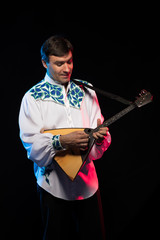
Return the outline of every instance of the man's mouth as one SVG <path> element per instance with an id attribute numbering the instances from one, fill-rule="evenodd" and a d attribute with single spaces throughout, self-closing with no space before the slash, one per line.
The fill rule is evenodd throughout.
<path id="1" fill-rule="evenodd" d="M 70 77 L 71 74 L 70 73 L 68 74 L 61 74 L 62 77 L 66 78 Z"/>

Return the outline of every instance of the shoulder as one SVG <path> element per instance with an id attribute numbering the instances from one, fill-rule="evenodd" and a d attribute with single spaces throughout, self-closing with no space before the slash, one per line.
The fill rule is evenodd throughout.
<path id="1" fill-rule="evenodd" d="M 55 100 L 53 99 L 58 98 L 60 101 L 62 98 L 62 88 L 60 86 L 56 85 L 54 85 L 44 80 L 42 80 L 42 81 L 38 83 L 30 89 L 27 93 L 29 95 L 35 100 Z"/>
<path id="2" fill-rule="evenodd" d="M 21 105 L 26 106 L 30 106 L 28 105 L 38 102 L 35 100 L 37 100 L 41 97 L 42 93 L 41 95 L 42 90 L 41 92 L 41 87 L 44 82 L 44 80 L 40 81 L 40 82 L 36 84 L 27 91 L 24 95 L 22 99 Z"/>
<path id="3" fill-rule="evenodd" d="M 31 96 L 32 97 L 36 100 L 38 100 L 42 98 L 44 94 L 45 89 L 47 91 L 48 88 L 49 90 L 49 85 L 43 80 L 41 81 L 32 87 L 27 93 L 27 95 Z"/>
<path id="4" fill-rule="evenodd" d="M 83 89 L 86 94 L 89 98 L 97 98 L 96 93 L 94 90 L 93 86 L 90 82 L 79 79 L 73 79 L 73 82 L 80 87 L 82 88 L 80 89 Z"/>

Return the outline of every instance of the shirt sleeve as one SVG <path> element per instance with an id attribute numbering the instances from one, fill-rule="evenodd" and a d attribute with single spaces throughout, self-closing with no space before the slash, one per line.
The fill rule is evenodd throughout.
<path id="1" fill-rule="evenodd" d="M 96 128 L 97 126 L 97 119 L 100 119 L 102 124 L 104 120 L 104 118 L 101 113 L 101 110 L 99 104 L 98 99 L 95 92 L 91 90 L 90 93 L 90 104 L 89 102 L 90 110 L 90 124 L 91 128 Z M 104 139 L 103 143 L 100 145 L 98 145 L 94 144 L 90 152 L 89 156 L 89 160 L 94 160 L 98 159 L 102 157 L 104 152 L 107 150 L 111 143 L 111 136 L 109 132 L 108 132 Z"/>
<path id="2" fill-rule="evenodd" d="M 40 111 L 40 102 L 35 100 L 32 96 L 29 95 L 29 93 L 26 93 L 22 100 L 19 116 L 20 136 L 21 139 L 24 146 L 27 151 L 27 155 L 29 159 L 36 163 L 37 165 L 41 167 L 50 165 L 57 150 L 55 146 L 54 148 L 55 142 L 55 137 L 53 140 L 53 135 L 49 133 L 40 133 L 43 128 L 43 122 Z"/>

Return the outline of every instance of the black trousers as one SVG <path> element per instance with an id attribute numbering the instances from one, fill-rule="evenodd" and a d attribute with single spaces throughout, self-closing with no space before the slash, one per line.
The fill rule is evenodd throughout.
<path id="1" fill-rule="evenodd" d="M 89 240 L 87 239 L 94 240 L 99 240 L 104 239 L 104 228 L 101 207 L 101 203 L 100 199 L 99 191 L 93 196 L 89 199 L 73 201 L 69 201 L 60 199 L 53 196 L 41 188 L 42 187 L 37 186 L 40 203 L 42 217 L 43 229 L 43 240 L 59 240 L 63 239 L 67 240 Z"/>

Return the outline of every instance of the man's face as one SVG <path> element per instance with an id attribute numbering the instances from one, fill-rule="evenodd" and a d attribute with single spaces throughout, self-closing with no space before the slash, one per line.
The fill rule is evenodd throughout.
<path id="1" fill-rule="evenodd" d="M 71 73 L 72 75 L 73 65 L 73 58 L 71 50 L 69 53 L 61 57 L 53 56 L 55 55 L 49 56 L 49 61 L 47 64 L 46 62 L 42 60 L 43 66 L 47 69 L 47 73 L 51 78 L 64 85 L 70 81 Z"/>

